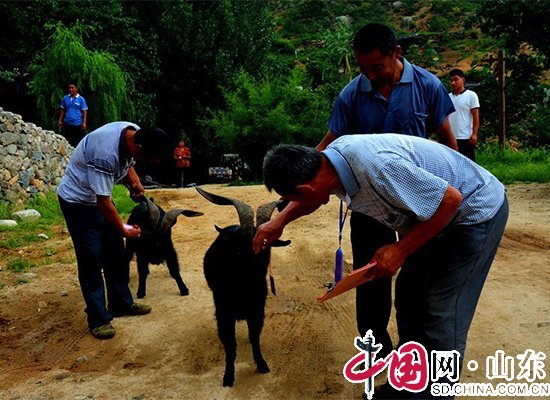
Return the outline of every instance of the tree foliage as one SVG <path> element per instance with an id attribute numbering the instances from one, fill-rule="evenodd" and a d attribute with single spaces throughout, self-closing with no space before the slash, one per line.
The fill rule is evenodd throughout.
<path id="1" fill-rule="evenodd" d="M 311 82 L 307 78 L 303 70 L 296 68 L 290 77 L 255 79 L 245 72 L 241 72 L 236 81 L 234 91 L 224 90 L 224 96 L 227 103 L 226 110 L 214 112 L 212 117 L 204 121 L 204 126 L 211 129 L 225 152 L 238 152 L 250 166 L 254 177 L 261 178 L 261 168 L 264 155 L 272 147 L 281 143 L 296 143 L 314 147 L 326 133 L 325 125 L 330 109 L 330 104 L 319 94 L 311 90 Z"/>
<path id="2" fill-rule="evenodd" d="M 43 122 L 43 126 L 50 128 L 54 127 L 58 118 L 60 99 L 66 94 L 66 88 L 70 80 L 75 80 L 86 99 L 89 107 L 95 111 L 90 116 L 88 124 L 91 129 L 116 120 L 132 120 L 134 115 L 134 109 L 129 101 L 125 76 L 110 54 L 90 50 L 85 47 L 83 39 L 83 34 L 88 28 L 78 25 L 69 29 L 59 24 L 46 51 L 43 64 L 35 64 L 31 68 L 35 73 L 32 89 L 37 97 L 37 101 Z"/>
<path id="3" fill-rule="evenodd" d="M 549 114 L 548 103 L 549 97 L 548 86 L 542 83 L 544 69 L 550 67 L 550 26 L 538 22 L 550 18 L 550 2 L 535 0 L 498 0 L 483 3 L 479 12 L 482 31 L 494 37 L 506 51 L 506 114 L 508 133 L 528 145 L 547 144 L 550 136 L 550 127 L 540 122 L 547 120 Z M 498 117 L 495 110 L 498 110 L 498 99 L 496 90 L 486 95 L 493 100 L 485 109 L 492 115 L 488 120 L 489 132 L 496 132 Z M 495 79 L 497 67 L 496 62 L 492 69 L 493 77 L 486 76 L 494 83 L 485 82 L 484 87 L 495 87 Z M 485 71 L 491 67 L 484 66 Z"/>

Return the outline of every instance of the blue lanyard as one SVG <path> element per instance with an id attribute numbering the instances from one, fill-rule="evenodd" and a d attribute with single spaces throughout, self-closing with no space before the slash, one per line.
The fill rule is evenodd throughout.
<path id="1" fill-rule="evenodd" d="M 342 199 L 340 203 L 339 218 L 339 247 L 336 253 L 335 262 L 335 283 L 338 283 L 342 279 L 343 261 L 343 252 L 341 248 L 342 234 L 345 222 L 349 209 L 349 204 L 344 215 L 343 210 L 343 203 Z"/>

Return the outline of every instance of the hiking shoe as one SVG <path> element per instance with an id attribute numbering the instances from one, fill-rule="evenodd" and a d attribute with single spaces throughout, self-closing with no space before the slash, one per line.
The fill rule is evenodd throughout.
<path id="1" fill-rule="evenodd" d="M 152 307 L 148 305 L 137 303 L 133 303 L 128 310 L 126 315 L 142 315 L 150 313 L 152 311 Z"/>
<path id="2" fill-rule="evenodd" d="M 108 339 L 112 338 L 115 334 L 115 329 L 111 324 L 108 324 L 92 329 L 91 332 L 94 337 L 100 339 Z"/>

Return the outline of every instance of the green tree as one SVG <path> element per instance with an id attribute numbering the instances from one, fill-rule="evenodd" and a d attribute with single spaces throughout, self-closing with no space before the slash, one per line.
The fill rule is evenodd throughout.
<path id="1" fill-rule="evenodd" d="M 508 134 L 514 136 L 526 144 L 534 145 L 545 143 L 550 135 L 550 127 L 544 128 L 545 124 L 537 123 L 533 118 L 536 114 L 543 119 L 547 119 L 548 111 L 544 109 L 549 106 L 543 102 L 548 101 L 547 85 L 542 83 L 544 69 L 550 67 L 550 25 L 539 22 L 550 18 L 550 2 L 537 0 L 496 0 L 482 3 L 478 14 L 482 31 L 495 38 L 500 46 L 506 50 L 506 113 Z M 498 110 L 498 100 L 492 95 L 493 102 L 483 108 L 490 110 Z M 497 120 L 495 117 L 491 127 L 492 132 L 496 134 Z M 486 78 L 494 81 L 497 67 L 495 62 L 492 77 Z M 486 86 L 495 86 L 488 83 Z"/>
<path id="2" fill-rule="evenodd" d="M 241 72 L 236 81 L 236 90 L 224 90 L 224 97 L 227 103 L 227 110 L 214 111 L 211 118 L 203 121 L 204 127 L 214 132 L 214 138 L 220 142 L 223 151 L 239 153 L 250 166 L 255 179 L 260 179 L 264 154 L 272 147 L 281 143 L 295 143 L 312 146 L 316 145 L 326 133 L 325 123 L 329 115 L 330 105 L 319 93 L 311 90 L 311 83 L 302 69 L 296 68 L 289 78 L 278 77 L 274 78 L 255 79 L 245 72 Z"/>
<path id="3" fill-rule="evenodd" d="M 54 127 L 58 118 L 60 99 L 64 96 L 68 80 L 76 80 L 82 92 L 87 93 L 86 97 L 89 108 L 95 110 L 90 115 L 88 124 L 91 130 L 108 122 L 124 119 L 131 120 L 134 116 L 134 110 L 132 104 L 129 100 L 125 76 L 110 54 L 89 50 L 84 46 L 83 35 L 88 28 L 79 24 L 72 28 L 66 28 L 60 23 L 51 38 L 51 42 L 46 50 L 43 64 L 35 64 L 30 67 L 35 74 L 32 89 L 37 97 L 37 103 L 44 126 L 50 128 Z"/>

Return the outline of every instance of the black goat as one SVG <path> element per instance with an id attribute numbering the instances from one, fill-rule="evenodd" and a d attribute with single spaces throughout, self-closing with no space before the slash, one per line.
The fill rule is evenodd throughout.
<path id="1" fill-rule="evenodd" d="M 181 277 L 177 254 L 174 248 L 171 237 L 171 229 L 177 221 L 178 215 L 182 214 L 188 217 L 193 217 L 203 215 L 202 213 L 188 210 L 178 209 L 171 210 L 166 213 L 162 208 L 154 203 L 152 199 L 143 198 L 143 201 L 133 209 L 128 220 L 128 225 L 138 225 L 142 230 L 142 234 L 138 239 L 126 239 L 126 261 L 129 265 L 134 253 L 136 254 L 139 277 L 139 285 L 137 295 L 138 299 L 146 296 L 146 282 L 149 271 L 149 264 L 160 264 L 165 260 L 170 273 L 170 275 L 176 280 L 181 296 L 189 295 L 189 291 Z"/>
<path id="2" fill-rule="evenodd" d="M 259 372 L 267 374 L 270 370 L 261 353 L 260 338 L 264 320 L 264 311 L 267 293 L 266 276 L 270 260 L 270 249 L 266 249 L 258 255 L 254 255 L 252 242 L 256 229 L 254 225 L 254 214 L 251 207 L 237 200 L 212 194 L 198 188 L 199 193 L 214 204 L 235 206 L 239 214 L 240 225 L 229 226 L 223 229 L 216 226 L 219 235 L 206 253 L 204 260 L 204 271 L 207 282 L 213 293 L 219 337 L 223 343 L 226 355 L 226 365 L 223 380 L 223 386 L 233 386 L 235 375 L 236 344 L 235 335 L 235 324 L 237 320 L 247 320 L 249 337 L 253 352 L 253 357 Z M 267 222 L 276 207 L 284 205 L 282 201 L 276 201 L 260 206 L 257 211 L 257 226 Z M 279 247 L 289 245 L 290 241 L 277 241 L 271 245 Z"/>

